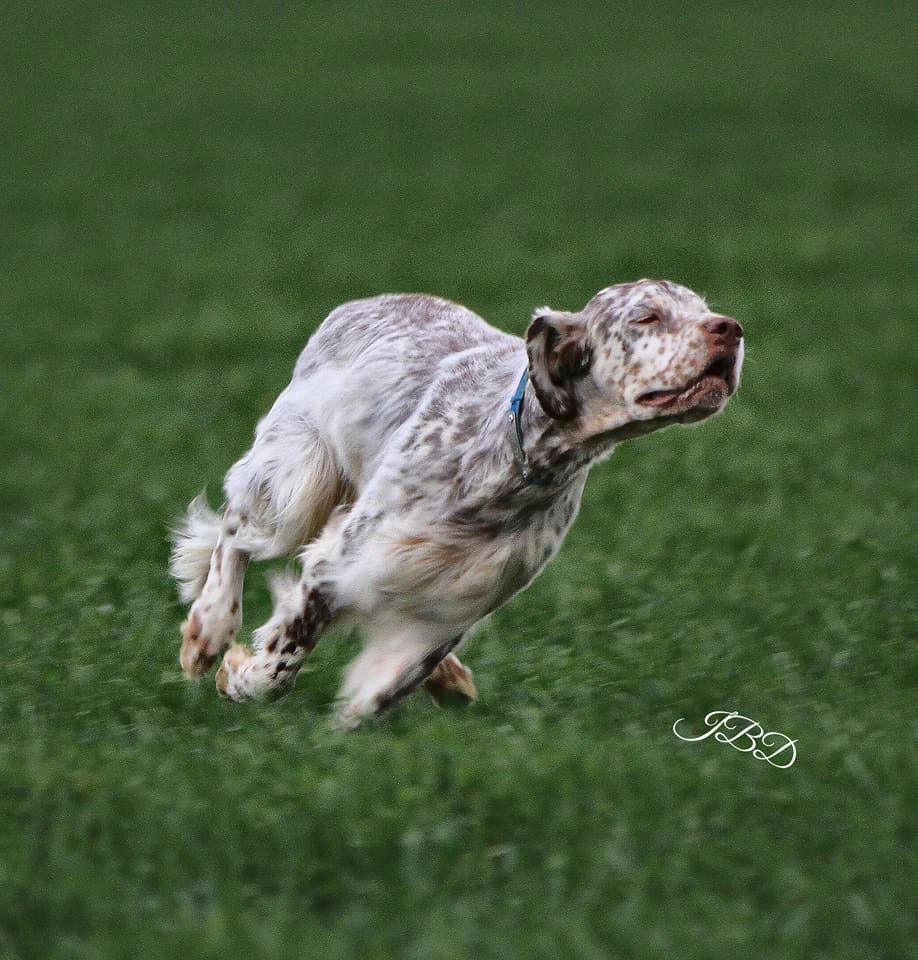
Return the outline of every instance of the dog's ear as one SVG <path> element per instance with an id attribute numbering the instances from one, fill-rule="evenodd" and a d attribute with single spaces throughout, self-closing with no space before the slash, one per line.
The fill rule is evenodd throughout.
<path id="1" fill-rule="evenodd" d="M 578 379 L 584 376 L 589 369 L 592 357 L 592 348 L 583 320 L 576 314 L 553 311 L 547 307 L 536 311 L 526 334 L 530 379 L 539 402 L 548 415 L 558 420 L 571 420 L 579 414 L 579 403 L 575 386 Z"/>

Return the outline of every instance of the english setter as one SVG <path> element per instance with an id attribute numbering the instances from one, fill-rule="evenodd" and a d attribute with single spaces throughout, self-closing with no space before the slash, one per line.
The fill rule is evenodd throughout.
<path id="1" fill-rule="evenodd" d="M 344 304 L 332 312 L 302 350 L 290 382 L 257 427 L 253 446 L 226 475 L 223 514 L 211 513 L 202 496 L 193 502 L 176 536 L 170 567 L 184 600 L 193 603 L 182 629 L 181 665 L 187 674 L 198 677 L 224 655 L 215 684 L 231 700 L 273 696 L 287 689 L 324 630 L 342 616 L 361 626 L 365 647 L 347 671 L 341 693 L 340 721 L 351 727 L 424 684 L 434 697 L 475 698 L 471 673 L 452 652 L 471 627 L 528 585 L 558 549 L 576 515 L 589 468 L 621 442 L 667 426 L 697 422 L 719 412 L 737 388 L 743 356 L 743 329 L 736 320 L 710 312 L 702 297 L 672 282 L 644 280 L 603 288 L 578 312 L 537 309 L 523 339 L 497 330 L 464 306 L 428 295 L 385 295 Z M 254 635 L 251 648 L 233 642 L 241 626 L 243 580 L 248 562 L 298 553 L 300 572 L 273 581 L 274 612 Z"/>

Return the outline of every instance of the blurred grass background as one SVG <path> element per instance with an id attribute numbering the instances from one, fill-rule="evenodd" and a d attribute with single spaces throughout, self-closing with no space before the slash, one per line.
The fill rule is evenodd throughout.
<path id="1" fill-rule="evenodd" d="M 0 958 L 384 957 L 893 958 L 915 957 L 917 449 L 915 5 L 905 3 L 512 4 L 63 2 L 8 5 L 0 28 L 2 225 L 0 233 L 0 653 Z M 744 388 L 724 416 L 696 431 L 668 431 L 622 449 L 590 479 L 580 519 L 558 559 L 529 590 L 492 618 L 467 649 L 483 701 L 458 715 L 415 697 L 383 722 L 348 737 L 330 731 L 327 711 L 355 639 L 327 637 L 292 695 L 275 705 L 231 707 L 177 673 L 179 607 L 166 576 L 166 527 L 199 488 L 218 484 L 285 380 L 302 342 L 337 302 L 387 290 L 426 290 L 455 298 L 519 333 L 535 305 L 577 309 L 602 285 L 664 275 L 697 289 L 748 328 Z M 671 723 L 729 707 L 799 740 L 797 764 L 781 771 L 713 742 L 681 743 Z M 268 600 L 257 572 L 246 589 L 248 624 L 267 616 Z"/>

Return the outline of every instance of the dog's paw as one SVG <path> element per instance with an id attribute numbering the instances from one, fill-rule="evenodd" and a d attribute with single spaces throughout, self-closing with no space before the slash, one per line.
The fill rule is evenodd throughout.
<path id="1" fill-rule="evenodd" d="M 227 699 L 236 702 L 248 699 L 254 696 L 254 692 L 249 689 L 252 685 L 251 680 L 252 652 L 240 644 L 233 644 L 225 653 L 220 667 L 217 672 L 215 679 L 216 688 L 219 694 Z"/>
<path id="2" fill-rule="evenodd" d="M 253 652 L 241 644 L 233 644 L 226 652 L 215 679 L 215 685 L 220 695 L 234 702 L 249 700 L 274 700 L 288 692 L 295 682 L 296 670 L 286 661 L 261 651 Z"/>
<path id="3" fill-rule="evenodd" d="M 478 697 L 471 670 L 462 664 L 454 654 L 448 654 L 433 671 L 424 683 L 424 687 L 438 706 L 444 706 L 450 704 L 467 704 L 476 701 Z"/>
<path id="4" fill-rule="evenodd" d="M 180 665 L 187 676 L 193 678 L 199 677 L 208 671 L 216 661 L 219 656 L 219 651 L 213 652 L 211 643 L 204 630 L 200 616 L 196 611 L 192 610 L 187 620 L 182 624 L 181 631 L 183 641 L 180 654 Z"/>

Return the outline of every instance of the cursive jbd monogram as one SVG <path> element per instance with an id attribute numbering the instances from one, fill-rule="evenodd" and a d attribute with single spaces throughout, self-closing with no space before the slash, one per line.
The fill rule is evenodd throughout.
<path id="1" fill-rule="evenodd" d="M 780 769 L 786 769 L 796 761 L 796 741 L 778 732 L 766 732 L 759 723 L 734 711 L 713 711 L 704 718 L 705 724 L 710 728 L 697 736 L 683 736 L 676 728 L 686 718 L 679 718 L 673 725 L 673 731 L 676 736 L 685 741 L 700 741 L 713 735 L 716 740 L 730 745 L 739 752 L 751 752 L 756 759 L 763 760 Z M 775 762 L 775 758 L 789 750 L 790 753 L 782 758 L 788 762 Z"/>

